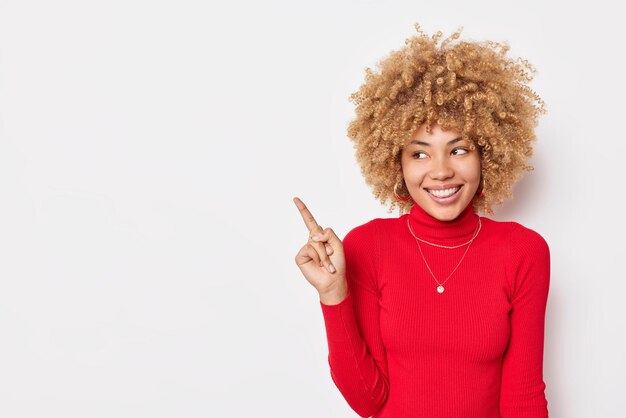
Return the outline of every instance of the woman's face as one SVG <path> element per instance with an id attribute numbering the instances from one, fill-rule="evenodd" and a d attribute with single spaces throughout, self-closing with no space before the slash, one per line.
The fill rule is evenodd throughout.
<path id="1" fill-rule="evenodd" d="M 401 162 L 404 179 L 413 200 L 432 216 L 443 221 L 453 220 L 465 209 L 475 195 L 480 183 L 481 175 L 481 164 L 478 150 L 471 150 L 469 141 L 462 139 L 460 134 L 452 130 L 444 131 L 437 125 L 433 125 L 430 134 L 426 132 L 425 123 L 408 139 L 402 151 Z"/>

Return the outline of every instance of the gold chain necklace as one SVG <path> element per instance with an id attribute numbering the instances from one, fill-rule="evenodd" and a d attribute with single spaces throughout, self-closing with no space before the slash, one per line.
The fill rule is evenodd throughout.
<path id="1" fill-rule="evenodd" d="M 454 246 L 448 246 L 436 244 L 430 242 L 419 238 L 415 235 L 410 225 L 409 219 L 407 216 L 407 224 L 410 231 L 416 240 L 421 241 L 430 245 L 438 247 L 443 248 L 451 249 L 458 248 L 465 245 L 470 244 L 474 237 L 469 241 L 465 243 Z M 481 226 L 481 221 L 479 216 L 478 225 L 478 232 L 476 232 L 476 236 L 480 230 Z"/>
<path id="2" fill-rule="evenodd" d="M 471 240 L 466 243 L 456 246 L 445 246 L 434 244 L 424 240 L 417 238 L 410 227 L 409 219 L 407 216 L 407 224 L 410 231 L 413 236 L 416 240 L 422 258 L 430 273 L 438 284 L 437 291 L 442 294 L 445 290 L 443 286 L 460 265 L 463 260 L 473 241 L 477 236 L 481 228 L 481 220 L 479 216 L 477 226 L 475 232 Z M 419 240 L 435 246 L 445 248 L 457 248 L 463 245 L 468 245 L 461 259 L 457 265 L 454 269 L 442 283 L 439 282 L 428 264 L 423 254 Z"/>

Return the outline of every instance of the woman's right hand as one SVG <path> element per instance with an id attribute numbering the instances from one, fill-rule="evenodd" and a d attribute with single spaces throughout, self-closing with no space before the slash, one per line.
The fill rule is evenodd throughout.
<path id="1" fill-rule="evenodd" d="M 296 263 L 305 277 L 318 291 L 322 295 L 334 295 L 336 299 L 341 299 L 347 291 L 345 275 L 345 261 L 343 245 L 332 229 L 319 226 L 306 206 L 299 198 L 295 197 L 294 201 L 312 238 L 300 249 L 295 258 Z M 314 238 L 318 235 L 319 239 Z"/>

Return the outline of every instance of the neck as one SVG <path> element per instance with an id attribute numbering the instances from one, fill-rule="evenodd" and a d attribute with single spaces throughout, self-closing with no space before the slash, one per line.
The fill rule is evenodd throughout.
<path id="1" fill-rule="evenodd" d="M 418 238 L 438 244 L 446 244 L 453 245 L 462 243 L 472 238 L 478 223 L 479 217 L 473 210 L 472 200 L 455 219 L 448 221 L 442 221 L 432 216 L 413 200 L 413 206 L 408 215 L 408 221 L 414 233 Z"/>

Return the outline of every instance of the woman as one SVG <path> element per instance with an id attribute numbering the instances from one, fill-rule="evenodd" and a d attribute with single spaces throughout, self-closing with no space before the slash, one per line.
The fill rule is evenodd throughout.
<path id="1" fill-rule="evenodd" d="M 331 228 L 321 228 L 301 200 L 293 198 L 310 232 L 309 241 L 294 258 L 306 279 L 318 290 L 328 340 L 330 375 L 351 408 L 361 417 L 392 418 L 430 417 L 537 418 L 548 416 L 543 369 L 544 322 L 550 276 L 550 249 L 540 234 L 516 222 L 499 222 L 476 213 L 493 214 L 491 207 L 512 196 L 512 188 L 523 172 L 533 170 L 526 162 L 531 157 L 538 115 L 545 112 L 543 101 L 525 84 L 531 80 L 534 69 L 524 60 L 515 61 L 505 56 L 509 46 L 493 42 L 450 42 L 459 37 L 461 29 L 438 45 L 442 32 L 428 38 L 416 24 L 418 35 L 406 41 L 406 46 L 380 62 L 380 73 L 366 68 L 366 81 L 353 96 L 357 116 L 348 127 L 362 171 L 376 198 L 401 212 L 397 218 L 377 218 L 352 229 L 341 242 Z"/>

